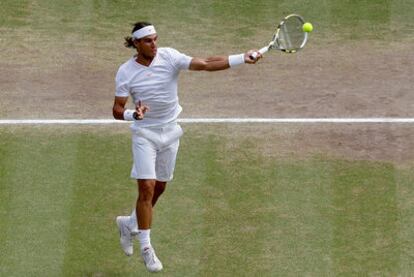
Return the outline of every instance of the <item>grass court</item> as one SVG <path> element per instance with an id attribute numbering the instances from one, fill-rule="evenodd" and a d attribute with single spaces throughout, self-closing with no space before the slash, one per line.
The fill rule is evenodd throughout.
<path id="1" fill-rule="evenodd" d="M 387 125 L 227 124 L 182 124 L 184 131 L 174 177 L 156 207 L 151 239 L 164 266 L 162 276 L 411 276 L 414 271 L 414 179 L 413 126 L 408 124 Z M 157 26 L 161 46 L 170 46 L 195 55 L 228 54 L 263 45 L 267 40 L 275 23 L 288 13 L 299 13 L 314 24 L 308 49 L 293 59 L 275 55 L 287 64 L 304 62 L 306 57 L 318 55 L 326 45 L 329 57 L 342 56 L 334 50 L 375 44 L 376 54 L 392 47 L 405 50 L 412 43 L 414 26 L 412 2 L 403 0 L 357 1 L 307 1 L 303 0 L 287 1 L 95 1 L 91 0 L 59 1 L 3 0 L 0 4 L 0 95 L 0 118 L 110 118 L 113 97 L 113 79 L 116 69 L 131 53 L 122 47 L 122 39 L 130 30 L 130 23 L 146 19 Z M 115 216 L 130 213 L 136 194 L 135 182 L 129 178 L 131 162 L 130 132 L 126 124 L 80 126 L 76 125 L 0 126 L 0 276 L 150 276 L 137 255 L 126 257 L 120 248 Z M 211 117 L 196 110 L 209 103 L 209 96 L 200 99 L 192 94 L 195 83 L 201 83 L 200 92 L 209 89 L 216 75 L 184 78 L 182 86 L 184 117 Z M 65 90 L 50 88 L 56 72 L 66 72 L 64 68 L 81 69 L 93 75 L 95 87 L 82 75 L 62 78 L 61 87 L 79 86 L 79 91 L 88 95 L 65 94 Z M 376 109 L 373 101 L 372 115 L 413 117 L 407 92 L 411 84 L 407 81 L 389 93 L 400 93 L 406 104 L 399 111 Z M 273 70 L 271 75 L 263 75 L 254 90 L 265 90 L 273 75 L 285 72 L 287 77 L 294 75 L 294 67 L 278 68 L 264 64 L 262 72 Z M 250 76 L 253 69 L 241 69 L 225 76 L 236 81 Z M 240 102 L 255 103 L 258 93 L 252 99 L 240 93 L 227 108 Z M 349 105 L 356 108 L 336 117 L 356 116 L 367 111 L 360 106 Z M 412 69 L 410 61 L 399 52 L 395 63 Z M 218 113 L 214 116 L 243 115 L 243 110 L 235 109 Z M 269 117 L 293 115 L 269 110 Z M 366 91 L 374 100 L 376 93 Z M 316 95 L 314 99 L 321 99 L 327 95 Z M 291 98 L 294 105 L 301 100 Z M 324 78 L 315 81 L 323 84 Z"/>

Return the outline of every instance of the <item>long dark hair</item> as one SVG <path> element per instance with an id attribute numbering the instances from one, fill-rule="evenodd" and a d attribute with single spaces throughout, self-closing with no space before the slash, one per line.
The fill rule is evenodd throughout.
<path id="1" fill-rule="evenodd" d="M 136 22 L 136 23 L 132 25 L 134 26 L 131 33 L 131 34 L 140 29 L 144 27 L 152 25 L 151 23 L 147 22 Z M 125 47 L 132 48 L 136 48 L 133 42 L 135 40 L 131 37 L 133 36 L 127 36 L 126 38 L 125 36 L 125 41 L 124 43 Z"/>

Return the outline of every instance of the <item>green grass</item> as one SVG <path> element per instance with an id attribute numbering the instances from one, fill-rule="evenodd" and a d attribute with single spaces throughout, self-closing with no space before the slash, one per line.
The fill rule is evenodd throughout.
<path id="1" fill-rule="evenodd" d="M 196 1 L 181 0 L 156 2 L 152 1 L 80 1 L 59 0 L 27 1 L 1 1 L 0 6 L 0 30 L 2 34 L 0 46 L 3 50 L 0 56 L 3 63 L 17 65 L 35 64 L 40 68 L 70 64 L 78 60 L 73 57 L 80 57 L 91 67 L 112 66 L 130 54 L 129 50 L 121 51 L 123 44 L 123 37 L 130 33 L 132 23 L 142 19 L 152 22 L 157 26 L 160 37 L 160 45 L 174 47 L 192 55 L 224 54 L 260 46 L 267 42 L 275 25 L 284 16 L 293 12 L 301 14 L 316 26 L 311 38 L 314 44 L 323 43 L 328 40 L 344 44 L 350 41 L 373 40 L 392 42 L 411 40 L 414 29 L 414 6 L 406 0 L 357 1 L 353 0 L 317 1 L 298 0 L 292 1 L 274 1 L 270 0 L 254 1 Z M 21 59 L 20 53 L 26 53 L 25 59 Z"/>
<path id="2" fill-rule="evenodd" d="M 276 158 L 260 154 L 261 145 L 254 134 L 237 139 L 217 134 L 215 126 L 204 129 L 186 126 L 176 170 L 175 178 L 158 204 L 153 226 L 152 240 L 165 266 L 164 276 L 285 276 L 300 275 L 317 276 L 348 275 L 409 275 L 414 269 L 413 250 L 414 204 L 412 200 L 414 175 L 411 167 L 399 167 L 392 163 L 365 161 L 339 160 L 319 155 L 309 158 Z M 130 159 L 129 132 L 126 128 L 113 132 L 110 127 L 42 127 L 31 129 L 13 127 L 0 129 L 0 246 L 0 276 L 134 276 L 147 273 L 136 257 L 125 257 L 119 248 L 117 231 L 114 221 L 116 215 L 130 213 L 136 194 L 134 182 L 129 179 Z"/>
<path id="3" fill-rule="evenodd" d="M 275 157 L 263 154 L 263 141 L 252 135 L 231 139 L 213 127 L 202 130 L 187 126 L 187 134 L 183 138 L 174 180 L 157 206 L 152 239 L 165 266 L 164 276 L 257 276 L 411 275 L 414 270 L 414 207 L 413 168 L 383 162 L 340 160 L 323 156 L 303 157 Z M 80 64 L 89 70 L 114 70 L 131 52 L 122 46 L 124 36 L 129 34 L 132 22 L 145 19 L 157 25 L 161 46 L 172 46 L 190 55 L 227 54 L 261 46 L 267 41 L 273 27 L 284 15 L 294 12 L 301 14 L 316 26 L 311 38 L 315 45 L 327 42 L 356 45 L 366 40 L 384 43 L 412 43 L 414 27 L 414 5 L 408 0 L 362 0 L 206 1 L 170 0 L 166 1 L 64 0 L 55 1 L 1 0 L 0 5 L 0 63 L 4 68 L 24 66 L 22 71 L 47 73 Z M 127 128 L 115 132 L 108 127 L 0 127 L 0 276 L 146 276 L 144 266 L 135 258 L 126 258 L 119 249 L 117 232 L 114 222 L 116 215 L 130 213 L 136 193 L 135 183 L 129 179 L 130 159 L 129 135 Z"/>

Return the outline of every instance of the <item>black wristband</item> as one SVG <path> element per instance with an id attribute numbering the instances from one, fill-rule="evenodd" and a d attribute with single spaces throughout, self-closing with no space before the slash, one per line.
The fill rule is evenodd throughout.
<path id="1" fill-rule="evenodd" d="M 133 114 L 134 115 L 132 115 L 135 120 L 139 120 L 138 115 L 138 114 L 135 110 Z"/>

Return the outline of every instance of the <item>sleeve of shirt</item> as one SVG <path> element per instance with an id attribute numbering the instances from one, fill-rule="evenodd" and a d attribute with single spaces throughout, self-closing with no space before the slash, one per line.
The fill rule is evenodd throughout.
<path id="1" fill-rule="evenodd" d="M 115 80 L 115 86 L 116 84 L 115 92 L 115 96 L 122 97 L 128 97 L 129 95 L 129 91 L 128 80 L 124 71 L 120 68 L 117 73 Z"/>
<path id="2" fill-rule="evenodd" d="M 192 58 L 192 57 L 186 55 L 172 48 L 168 48 L 172 65 L 177 69 L 180 70 L 185 70 L 189 69 Z"/>

